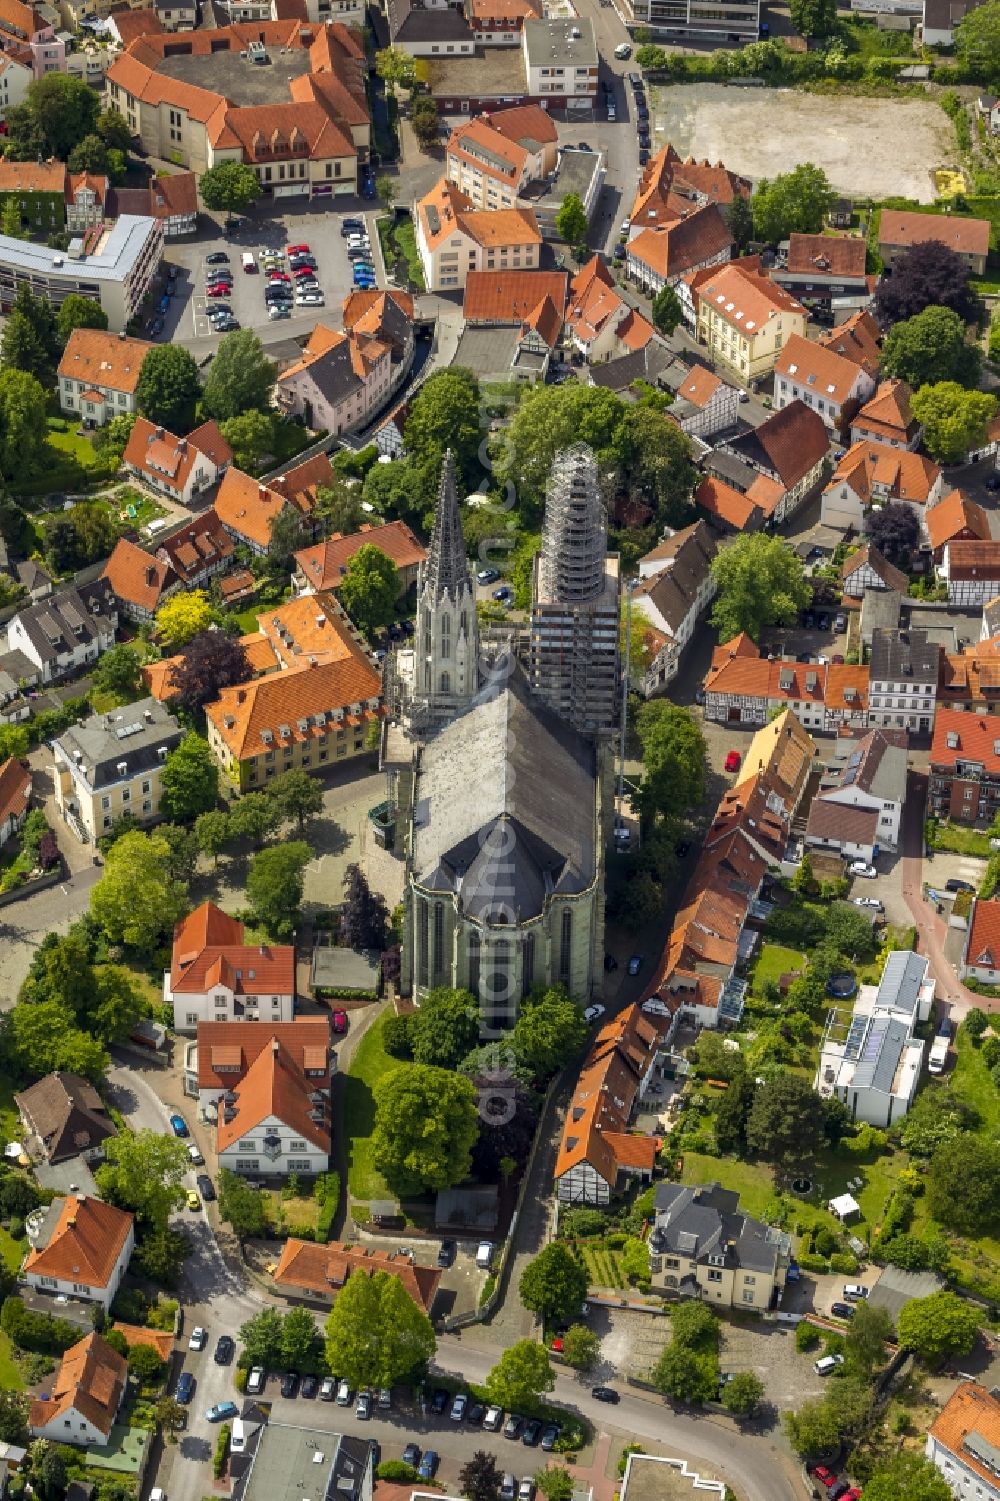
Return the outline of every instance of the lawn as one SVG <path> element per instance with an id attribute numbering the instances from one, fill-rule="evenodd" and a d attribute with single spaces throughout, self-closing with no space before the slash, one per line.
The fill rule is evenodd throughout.
<path id="1" fill-rule="evenodd" d="M 74 424 L 60 418 L 48 418 L 48 444 L 66 459 L 73 461 L 83 469 L 87 471 L 102 467 L 89 438 L 78 433 Z"/>
<path id="2" fill-rule="evenodd" d="M 19 1140 L 21 1136 L 21 1129 L 20 1120 L 14 1100 L 14 1089 L 10 1080 L 0 1073 L 0 1134 L 6 1141 Z"/>
<path id="3" fill-rule="evenodd" d="M 393 1198 L 392 1193 L 373 1165 L 371 1139 L 375 1115 L 374 1088 L 386 1073 L 399 1065 L 399 1061 L 386 1053 L 382 1045 L 382 1032 L 385 1019 L 391 1012 L 387 1010 L 367 1031 L 356 1051 L 344 1079 L 343 1106 L 343 1128 L 346 1144 L 349 1192 L 353 1198 L 364 1201 L 381 1198 Z"/>
<path id="4" fill-rule="evenodd" d="M 577 1245 L 587 1271 L 590 1286 L 597 1287 L 626 1289 L 629 1285 L 622 1264 L 621 1252 L 607 1247 L 599 1242 L 592 1244 L 582 1239 Z"/>
<path id="5" fill-rule="evenodd" d="M 806 965 L 806 956 L 803 952 L 772 943 L 764 943 L 754 969 L 752 986 L 753 994 L 762 995 L 765 984 L 772 982 L 777 985 L 782 975 L 796 971 L 804 972 Z"/>
<path id="6" fill-rule="evenodd" d="M 276 464 L 283 464 L 309 446 L 315 439 L 302 424 L 288 419 L 277 418 L 273 422 L 273 436 L 270 446 Z"/>
<path id="7" fill-rule="evenodd" d="M 410 217 L 397 218 L 380 218 L 377 222 L 379 237 L 387 270 L 393 269 L 400 258 L 406 261 L 408 279 L 417 290 L 424 290 L 425 285 L 422 266 L 416 245 L 414 224 Z"/>
<path id="8" fill-rule="evenodd" d="M 0 1331 L 0 1389 L 11 1391 L 15 1390 L 19 1391 L 24 1389 L 24 1381 L 21 1372 L 14 1359 L 14 1347 L 9 1338 L 4 1332 Z"/>
<path id="9" fill-rule="evenodd" d="M 114 503 L 121 521 L 140 527 L 145 527 L 155 520 L 165 517 L 168 513 L 164 507 L 140 491 L 130 487 L 116 493 Z"/>
<path id="10" fill-rule="evenodd" d="M 258 616 L 265 608 L 259 603 L 255 602 L 242 610 L 227 615 L 227 621 L 231 620 L 237 623 L 241 634 L 251 634 L 257 632 L 259 628 L 258 621 Z"/>
<path id="11" fill-rule="evenodd" d="M 925 828 L 925 836 L 928 846 L 933 849 L 964 855 L 981 857 L 988 859 L 993 852 L 991 848 L 989 835 L 975 830 L 946 822 L 928 819 Z"/>

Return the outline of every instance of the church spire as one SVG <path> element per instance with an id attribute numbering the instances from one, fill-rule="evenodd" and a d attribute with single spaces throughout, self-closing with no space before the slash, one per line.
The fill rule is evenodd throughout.
<path id="1" fill-rule="evenodd" d="M 462 531 L 456 484 L 454 457 L 450 449 L 445 452 L 433 529 L 426 560 L 422 572 L 422 585 L 435 599 L 439 599 L 446 593 L 454 595 L 468 583 L 469 568 Z"/>

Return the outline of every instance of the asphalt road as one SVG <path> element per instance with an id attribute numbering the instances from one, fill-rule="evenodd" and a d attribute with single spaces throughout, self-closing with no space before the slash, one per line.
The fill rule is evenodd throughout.
<path id="1" fill-rule="evenodd" d="M 90 890 L 103 873 L 102 868 L 91 865 L 62 882 L 0 910 L 0 1011 L 9 1010 L 15 1003 L 18 991 L 26 976 L 37 946 L 49 931 L 64 935 L 72 922 L 89 908 Z"/>

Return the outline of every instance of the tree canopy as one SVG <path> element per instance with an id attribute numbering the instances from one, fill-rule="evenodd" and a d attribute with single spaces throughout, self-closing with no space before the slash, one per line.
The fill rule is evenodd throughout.
<path id="1" fill-rule="evenodd" d="M 558 237 L 573 248 L 585 248 L 589 227 L 586 211 L 579 195 L 571 192 L 565 196 L 556 215 L 555 226 Z"/>
<path id="2" fill-rule="evenodd" d="M 566 1324 L 579 1315 L 581 1306 L 586 1297 L 589 1283 L 588 1274 L 583 1264 L 564 1241 L 556 1240 L 549 1243 L 535 1256 L 522 1273 L 519 1285 L 520 1300 L 525 1307 L 541 1315 L 547 1321 Z"/>
<path id="3" fill-rule="evenodd" d="M 790 16 L 794 29 L 799 35 L 808 39 L 819 37 L 829 37 L 835 32 L 837 16 L 836 0 L 790 0 Z"/>
<path id="4" fill-rule="evenodd" d="M 509 1346 L 489 1373 L 485 1383 L 488 1399 L 500 1407 L 512 1411 L 531 1412 L 537 1408 L 540 1398 L 554 1387 L 555 1379 L 548 1353 L 543 1345 L 532 1339 L 522 1339 Z"/>
<path id="5" fill-rule="evenodd" d="M 919 521 L 910 505 L 900 502 L 891 502 L 885 505 L 869 507 L 864 522 L 865 532 L 879 551 L 888 558 L 908 556 L 917 544 L 920 532 Z"/>
<path id="6" fill-rule="evenodd" d="M 913 317 L 897 323 L 890 329 L 883 343 L 881 367 L 884 375 L 905 380 L 915 391 L 923 386 L 952 381 L 964 385 L 975 386 L 981 362 L 978 349 L 967 341 L 965 322 L 959 314 L 948 308 L 929 306 Z"/>
<path id="7" fill-rule="evenodd" d="M 136 400 L 140 413 L 153 423 L 162 426 L 178 436 L 185 436 L 194 425 L 197 405 L 201 390 L 198 366 L 187 348 L 179 344 L 156 345 L 145 354 L 136 390 Z M 204 177 L 199 186 L 204 187 Z"/>
<path id="8" fill-rule="evenodd" d="M 206 740 L 198 734 L 190 733 L 166 756 L 161 775 L 161 809 L 168 819 L 184 822 L 195 819 L 199 814 L 215 809 L 219 795 L 219 766 Z"/>
<path id="9" fill-rule="evenodd" d="M 248 681 L 253 674 L 246 648 L 241 641 L 218 629 L 205 629 L 198 632 L 187 641 L 177 665 L 172 669 L 171 680 L 173 690 L 172 699 L 192 713 L 218 698 L 222 689 Z"/>
<path id="10" fill-rule="evenodd" d="M 927 1178 L 928 1203 L 936 1221 L 959 1233 L 978 1234 L 995 1225 L 1000 1217 L 1000 1144 L 969 1133 L 963 1133 L 953 1140 L 939 1146 L 932 1157 Z"/>
<path id="11" fill-rule="evenodd" d="M 78 328 L 104 330 L 108 329 L 108 317 L 98 301 L 74 293 L 67 296 L 60 306 L 56 319 L 57 334 L 61 343 L 65 344 L 74 330 Z"/>
<path id="12" fill-rule="evenodd" d="M 136 1132 L 123 1132 L 105 1142 L 106 1163 L 96 1170 L 95 1177 L 102 1195 L 120 1207 L 130 1210 L 151 1230 L 166 1229 L 170 1214 L 183 1203 L 186 1190 L 183 1181 L 191 1165 L 184 1141 L 158 1131 L 141 1129 Z"/>
<path id="13" fill-rule="evenodd" d="M 210 212 L 245 213 L 261 194 L 261 186 L 257 175 L 251 167 L 235 160 L 217 163 L 199 176 L 198 187 L 202 200 Z"/>
<path id="14" fill-rule="evenodd" d="M 970 10 L 963 16 L 956 29 L 955 44 L 958 54 L 977 76 L 987 79 L 995 79 L 1000 73 L 1000 0 L 987 0 L 986 4 Z"/>
<path id="15" fill-rule="evenodd" d="M 20 370 L 8 368 L 0 370 L 0 474 L 8 483 L 16 485 L 17 477 L 38 473 L 43 464 L 46 452 L 46 397 L 44 388 L 36 377 Z"/>
<path id="16" fill-rule="evenodd" d="M 399 594 L 399 576 L 397 566 L 382 550 L 370 543 L 364 543 L 349 560 L 339 586 L 339 595 L 345 609 L 358 626 L 367 632 L 389 624 L 394 618 L 396 601 Z"/>
<path id="17" fill-rule="evenodd" d="M 652 321 L 658 332 L 665 336 L 671 335 L 678 324 L 683 320 L 683 310 L 679 297 L 672 286 L 666 283 L 652 299 L 651 308 Z"/>
<path id="18" fill-rule="evenodd" d="M 375 1117 L 372 1141 L 373 1162 L 398 1194 L 417 1193 L 450 1187 L 466 1179 L 471 1163 L 471 1152 L 479 1131 L 474 1087 L 468 1079 L 443 1069 L 413 1063 L 397 1067 L 384 1074 L 374 1087 Z"/>
<path id="19" fill-rule="evenodd" d="M 544 1083 L 565 1063 L 572 1059 L 582 1048 L 587 1034 L 587 1026 L 581 1006 L 562 988 L 557 986 L 542 992 L 534 992 L 524 999 L 509 1040 L 517 1061 L 534 1080 Z"/>
<path id="20" fill-rule="evenodd" d="M 264 456 L 270 452 L 274 443 L 274 419 L 262 411 L 252 408 L 220 423 L 220 431 L 232 450 L 235 464 L 246 472 L 252 473 L 260 466 Z"/>
<path id="21" fill-rule="evenodd" d="M 91 913 L 111 942 L 124 944 L 141 952 L 151 952 L 168 939 L 187 905 L 184 887 L 169 875 L 170 847 L 160 835 L 131 831 L 117 840 L 105 857 L 104 873 L 91 892 Z"/>
<path id="22" fill-rule="evenodd" d="M 640 809 L 645 813 L 659 813 L 665 816 L 683 816 L 699 805 L 704 795 L 706 752 L 704 738 L 698 724 L 689 710 L 658 697 L 641 704 L 636 719 L 636 729 L 642 750 L 643 776 L 639 797 Z"/>
<path id="23" fill-rule="evenodd" d="M 911 410 L 923 427 L 923 445 L 932 458 L 942 464 L 955 464 L 965 459 L 970 451 L 985 445 L 988 426 L 997 409 L 997 398 L 989 393 L 966 389 L 957 383 L 948 381 L 924 386 L 913 394 Z"/>
<path id="24" fill-rule="evenodd" d="M 837 198 L 823 170 L 810 163 L 802 163 L 788 173 L 760 181 L 751 200 L 755 238 L 768 243 L 777 243 L 794 232 L 819 233 Z M 804 4 L 815 5 L 817 0 L 803 0 Z"/>
<path id="25" fill-rule="evenodd" d="M 415 466 L 427 465 L 438 473 L 446 450 L 451 448 L 458 472 L 469 487 L 474 486 L 482 473 L 477 454 L 481 438 L 479 382 L 471 371 L 459 366 L 452 366 L 431 375 L 418 390 L 412 401 L 407 422 L 407 452 Z"/>
<path id="26" fill-rule="evenodd" d="M 178 652 L 196 636 L 207 631 L 213 622 L 213 610 L 207 594 L 199 589 L 179 592 L 165 600 L 156 613 L 155 622 L 156 635 L 167 652 Z"/>
<path id="27" fill-rule="evenodd" d="M 728 641 L 744 631 L 757 642 L 766 626 L 794 623 L 813 597 L 801 563 L 782 538 L 755 533 L 741 535 L 729 546 L 719 551 L 710 568 L 718 590 L 711 618 L 722 642 Z"/>
<path id="28" fill-rule="evenodd" d="M 275 382 L 276 368 L 266 355 L 260 337 L 250 329 L 243 328 L 226 334 L 222 337 L 205 379 L 204 400 L 207 410 L 220 421 L 238 418 L 253 408 L 267 413 Z"/>
<path id="29" fill-rule="evenodd" d="M 476 1044 L 479 1036 L 480 1020 L 478 1004 L 468 990 L 439 987 L 428 991 L 419 1008 L 410 1019 L 410 1038 L 412 1055 L 417 1062 L 442 1068 L 454 1069 Z"/>
<path id="30" fill-rule="evenodd" d="M 495 475 L 501 489 L 512 487 L 522 519 L 529 523 L 540 515 L 550 471 L 556 453 L 579 441 L 587 444 L 595 451 L 601 471 L 618 466 L 625 406 L 608 388 L 573 383 L 555 386 L 538 383 L 525 390 L 508 427 L 492 444 Z"/>
<path id="31" fill-rule="evenodd" d="M 978 1336 L 980 1317 L 973 1306 L 952 1291 L 939 1291 L 925 1298 L 912 1300 L 903 1307 L 897 1319 L 899 1345 L 912 1350 L 932 1368 L 939 1367 L 951 1354 L 964 1355 L 970 1353 Z"/>
<path id="32" fill-rule="evenodd" d="M 302 841 L 290 841 L 258 852 L 252 859 L 246 885 L 247 897 L 256 918 L 274 938 L 289 938 L 299 920 L 304 888 L 304 873 L 313 853 L 309 845 Z"/>
<path id="33" fill-rule="evenodd" d="M 340 937 L 351 947 L 357 950 L 374 948 L 380 950 L 384 949 L 389 914 L 384 898 L 378 892 L 373 892 L 360 866 L 353 862 L 344 871 L 344 899 L 341 911 Z"/>
<path id="34" fill-rule="evenodd" d="M 903 1450 L 879 1463 L 865 1483 L 864 1491 L 865 1501 L 952 1501 L 953 1492 L 939 1469 L 921 1454 L 908 1450 Z"/>
<path id="35" fill-rule="evenodd" d="M 823 1140 L 823 1118 L 817 1097 L 808 1080 L 798 1074 L 782 1073 L 776 1075 L 757 1087 L 746 1123 L 746 1141 L 750 1151 L 786 1168 L 808 1161 L 819 1150 Z"/>
<path id="36" fill-rule="evenodd" d="M 949 307 L 967 323 L 974 314 L 974 298 L 969 285 L 969 268 L 963 257 L 939 240 L 928 240 L 911 247 L 894 258 L 890 276 L 883 277 L 876 290 L 874 305 L 877 316 L 884 326 L 914 317 L 929 306 Z"/>
<path id="37" fill-rule="evenodd" d="M 390 1388 L 405 1380 L 419 1380 L 437 1345 L 430 1321 L 405 1289 L 399 1278 L 381 1270 L 370 1275 L 352 1274 L 341 1289 L 325 1324 L 326 1356 L 329 1367 L 354 1387 Z"/>
<path id="38" fill-rule="evenodd" d="M 77 143 L 94 133 L 100 111 L 100 95 L 83 80 L 53 70 L 29 84 L 24 102 L 7 111 L 8 151 L 14 160 L 49 159 L 67 161 Z"/>

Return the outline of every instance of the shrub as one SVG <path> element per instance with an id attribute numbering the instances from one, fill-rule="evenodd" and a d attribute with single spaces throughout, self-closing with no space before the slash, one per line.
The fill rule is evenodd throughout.
<path id="1" fill-rule="evenodd" d="M 834 1253 L 830 1258 L 830 1272 L 845 1274 L 856 1274 L 859 1269 L 859 1263 L 855 1255 L 849 1252 Z"/>
<path id="2" fill-rule="evenodd" d="M 148 1327 L 163 1331 L 170 1332 L 174 1330 L 178 1308 L 178 1302 L 173 1299 L 162 1299 L 150 1307 L 144 1321 Z"/>
<path id="3" fill-rule="evenodd" d="M 339 1205 L 340 1191 L 340 1179 L 337 1172 L 331 1171 L 317 1177 L 313 1191 L 314 1197 L 320 1204 L 315 1233 L 315 1239 L 323 1244 L 329 1239 L 330 1231 Z"/>
<path id="4" fill-rule="evenodd" d="M 803 1320 L 796 1326 L 795 1337 L 796 1349 L 800 1352 L 805 1352 L 814 1348 L 819 1342 L 820 1336 L 817 1327 L 807 1320 Z"/>
<path id="5" fill-rule="evenodd" d="M 810 1253 L 804 1254 L 800 1253 L 798 1257 L 798 1263 L 805 1270 L 820 1273 L 828 1273 L 831 1267 L 827 1258 Z"/>
<path id="6" fill-rule="evenodd" d="M 236 1389 L 239 1394 L 245 1394 L 248 1375 L 248 1369 L 243 1366 L 237 1366 L 234 1375 L 234 1384 Z"/>
<path id="7" fill-rule="evenodd" d="M 380 1463 L 375 1471 L 378 1479 L 393 1483 L 410 1484 L 418 1479 L 418 1472 L 416 1468 L 399 1460 L 385 1460 Z"/>
<path id="8" fill-rule="evenodd" d="M 231 1433 L 231 1428 L 229 1424 L 223 1424 L 218 1434 L 213 1459 L 213 1472 L 216 1479 L 221 1478 L 225 1470 Z"/>
<path id="9" fill-rule="evenodd" d="M 560 1218 L 560 1230 L 568 1237 L 586 1237 L 604 1234 L 609 1226 L 609 1217 L 597 1209 L 579 1208 L 565 1211 Z"/>
<path id="10" fill-rule="evenodd" d="M 900 1171 L 898 1179 L 899 1186 L 916 1197 L 923 1192 L 924 1186 L 923 1176 L 917 1168 L 908 1165 Z"/>

